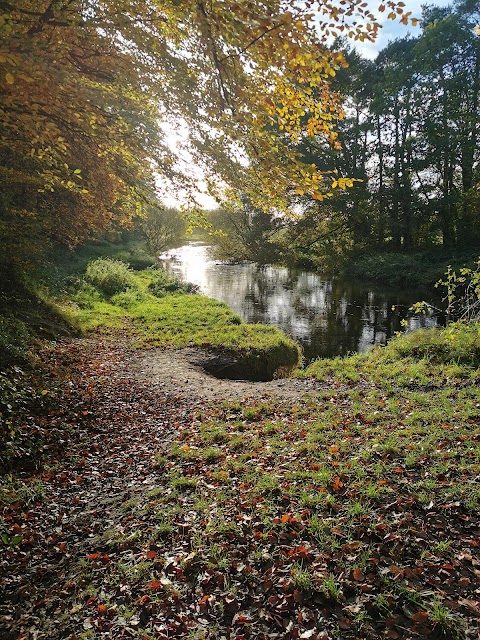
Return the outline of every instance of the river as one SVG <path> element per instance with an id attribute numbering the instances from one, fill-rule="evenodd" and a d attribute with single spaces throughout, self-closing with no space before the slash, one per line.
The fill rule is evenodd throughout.
<path id="1" fill-rule="evenodd" d="M 224 302 L 246 322 L 270 324 L 277 326 L 303 346 L 304 357 L 307 362 L 320 357 L 329 357 L 364 351 L 377 343 L 383 344 L 398 331 L 434 326 L 441 320 L 435 316 L 416 316 L 409 311 L 410 305 L 432 294 L 420 291 L 406 291 L 390 287 L 382 287 L 340 277 L 326 278 L 317 273 L 268 265 L 263 267 L 254 263 L 227 264 L 214 261 L 209 258 L 207 245 L 199 242 L 193 242 L 169 253 L 171 257 L 165 260 L 165 268 L 200 286 L 201 293 Z"/>

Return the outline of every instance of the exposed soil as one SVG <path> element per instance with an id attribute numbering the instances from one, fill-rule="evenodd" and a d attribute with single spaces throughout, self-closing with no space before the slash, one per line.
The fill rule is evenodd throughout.
<path id="1" fill-rule="evenodd" d="M 213 401 L 225 401 L 254 396 L 260 398 L 279 397 L 293 400 L 308 392 L 312 392 L 322 387 L 321 383 L 312 379 L 298 380 L 291 378 L 284 378 L 266 382 L 253 382 L 245 380 L 232 380 L 219 378 L 218 375 L 222 375 L 221 366 L 218 366 L 219 356 L 215 351 L 194 347 L 188 347 L 180 350 L 158 349 L 138 352 L 130 359 L 129 366 L 139 380 L 151 383 L 155 389 L 166 394 L 185 395 L 198 400 Z M 208 369 L 217 371 L 217 375 L 208 374 Z"/>

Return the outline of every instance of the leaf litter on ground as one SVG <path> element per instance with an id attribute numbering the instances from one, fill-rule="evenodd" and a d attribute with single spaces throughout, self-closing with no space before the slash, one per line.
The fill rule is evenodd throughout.
<path id="1" fill-rule="evenodd" d="M 479 626 L 478 427 L 480 391 L 475 384 L 426 391 L 386 389 L 365 378 L 342 381 L 333 377 L 318 389 L 296 400 L 255 397 L 212 403 L 189 397 L 188 388 L 158 390 L 132 373 L 128 341 L 91 338 L 59 342 L 44 354 L 44 370 L 55 390 L 48 410 L 25 418 L 32 435 L 42 441 L 43 456 L 38 469 L 12 471 L 2 484 L 2 532 L 0 634 L 3 640 L 100 638 L 337 639 L 478 638 Z"/>

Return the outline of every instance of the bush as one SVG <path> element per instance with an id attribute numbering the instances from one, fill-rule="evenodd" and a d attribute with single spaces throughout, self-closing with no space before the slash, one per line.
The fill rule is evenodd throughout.
<path id="1" fill-rule="evenodd" d="M 128 288 L 126 291 L 116 294 L 112 297 L 110 301 L 111 303 L 124 309 L 128 309 L 132 306 L 145 301 L 147 296 L 144 291 L 136 288 Z"/>
<path id="2" fill-rule="evenodd" d="M 99 258 L 90 263 L 87 267 L 85 275 L 85 281 L 100 290 L 105 296 L 110 297 L 118 293 L 125 291 L 130 288 L 136 288 L 136 283 L 134 277 L 127 264 L 116 260 L 106 259 Z"/>
<path id="3" fill-rule="evenodd" d="M 83 282 L 78 290 L 73 297 L 73 301 L 82 309 L 92 309 L 96 303 L 102 301 L 102 296 L 100 292 L 95 287 L 90 284 Z"/>
<path id="4" fill-rule="evenodd" d="M 198 292 L 198 286 L 191 283 L 184 282 L 177 277 L 164 271 L 155 272 L 154 277 L 148 286 L 148 292 L 155 296 L 160 298 L 169 292 L 175 292 L 194 293 Z"/>
<path id="5" fill-rule="evenodd" d="M 138 243 L 130 243 L 123 249 L 112 255 L 112 259 L 118 260 L 128 264 L 133 271 L 139 271 L 154 267 L 156 266 L 157 262 L 153 256 L 147 252 L 145 248 Z"/>

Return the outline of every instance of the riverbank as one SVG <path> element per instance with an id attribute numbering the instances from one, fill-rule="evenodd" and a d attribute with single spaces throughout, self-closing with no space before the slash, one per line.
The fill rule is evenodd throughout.
<path id="1" fill-rule="evenodd" d="M 450 252 L 441 248 L 427 251 L 411 251 L 407 253 L 395 252 L 385 252 L 358 256 L 352 259 L 348 259 L 341 268 L 343 273 L 348 276 L 359 279 L 406 288 L 413 288 L 420 287 L 432 290 L 437 282 L 443 280 L 450 265 L 455 272 L 464 267 L 473 268 L 479 258 L 479 250 L 455 251 Z"/>
<path id="2" fill-rule="evenodd" d="M 172 638 L 318 639 L 325 640 L 431 637 L 476 640 L 478 633 L 479 511 L 479 325 L 459 326 L 402 336 L 367 354 L 315 363 L 294 378 L 260 383 L 218 379 L 205 372 L 205 352 L 179 346 L 187 336 L 209 331 L 195 327 L 195 295 L 176 293 L 159 297 L 155 323 L 131 300 L 126 307 L 92 299 L 92 290 L 83 290 L 72 312 L 86 326 L 102 324 L 87 337 L 58 339 L 36 352 L 34 374 L 17 368 L 12 386 L 24 390 L 9 413 L 10 428 L 17 431 L 15 466 L 1 479 L 2 537 L 0 631 L 5 640 Z M 182 308 L 193 322 L 182 335 Z M 212 315 L 233 316 L 223 304 Z M 155 347 L 146 350 L 149 334 L 155 334 Z M 169 321 L 168 305 L 177 321 Z"/>

